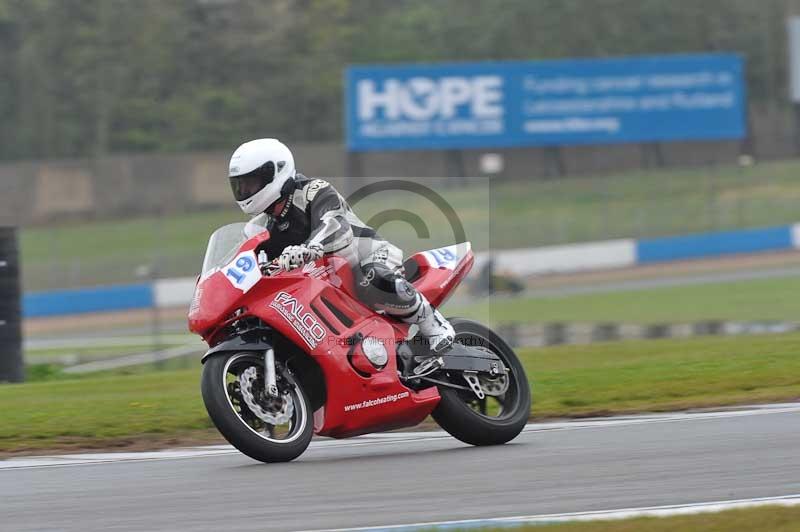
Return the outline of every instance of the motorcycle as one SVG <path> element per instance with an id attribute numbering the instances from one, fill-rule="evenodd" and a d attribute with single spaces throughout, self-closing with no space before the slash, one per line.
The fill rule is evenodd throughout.
<path id="1" fill-rule="evenodd" d="M 332 255 L 286 272 L 260 248 L 271 238 L 265 227 L 238 223 L 221 227 L 212 234 L 188 314 L 189 329 L 207 341 L 209 348 L 203 357 L 201 388 L 203 400 L 212 422 L 229 443 L 249 457 L 264 462 L 290 462 L 304 452 L 314 435 L 343 438 L 417 425 L 430 416 L 454 438 L 473 445 L 504 444 L 517 436 L 527 423 L 531 402 L 529 384 L 522 365 L 511 347 L 489 328 L 468 319 L 450 318 L 456 332 L 454 344 L 443 353 L 432 353 L 414 327 L 375 312 L 355 297 L 353 274 L 346 260 Z M 469 242 L 413 254 L 404 264 L 406 278 L 436 306 L 440 306 L 468 273 L 475 260 Z"/>

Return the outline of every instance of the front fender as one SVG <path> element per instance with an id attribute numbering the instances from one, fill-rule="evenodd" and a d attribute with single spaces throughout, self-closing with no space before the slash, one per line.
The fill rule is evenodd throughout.
<path id="1" fill-rule="evenodd" d="M 227 353 L 246 351 L 259 351 L 263 352 L 269 349 L 275 349 L 279 358 L 284 361 L 289 360 L 290 367 L 293 374 L 298 377 L 304 386 L 304 390 L 310 395 L 313 410 L 317 410 L 327 402 L 327 390 L 323 372 L 316 360 L 296 346 L 278 335 L 274 338 L 269 335 L 272 331 L 268 329 L 249 331 L 225 340 L 208 350 L 201 359 L 202 364 L 206 362 L 210 357 Z"/>
<path id="2" fill-rule="evenodd" d="M 202 364 L 210 357 L 216 354 L 233 352 L 248 351 L 259 351 L 263 352 L 273 347 L 272 343 L 268 341 L 260 334 L 256 335 L 251 332 L 236 336 L 230 338 L 221 342 L 207 351 L 201 359 Z"/>

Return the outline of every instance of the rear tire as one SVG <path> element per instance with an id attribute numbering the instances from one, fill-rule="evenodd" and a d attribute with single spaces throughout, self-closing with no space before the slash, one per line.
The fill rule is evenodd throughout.
<path id="1" fill-rule="evenodd" d="M 514 351 L 506 342 L 490 329 L 479 323 L 461 318 L 451 318 L 450 322 L 455 329 L 457 342 L 476 342 L 498 355 L 509 370 L 510 383 L 509 388 L 505 395 L 509 404 L 502 405 L 499 415 L 495 417 L 475 411 L 468 405 L 467 400 L 477 399 L 473 393 L 439 385 L 440 402 L 432 414 L 436 422 L 447 432 L 463 442 L 478 446 L 503 444 L 515 438 L 524 428 L 529 418 L 531 403 L 530 387 L 522 365 Z"/>
<path id="2" fill-rule="evenodd" d="M 291 461 L 303 453 L 308 446 L 313 435 L 313 417 L 308 394 L 303 390 L 299 381 L 286 370 L 281 376 L 281 384 L 292 394 L 296 420 L 285 440 L 271 439 L 270 433 L 258 431 L 244 420 L 241 414 L 248 407 L 239 404 L 235 407 L 230 395 L 227 383 L 235 362 L 241 361 L 264 369 L 258 353 L 231 353 L 211 357 L 204 365 L 201 380 L 201 391 L 205 406 L 213 423 L 226 440 L 244 454 L 258 461 L 269 463 Z M 250 410 L 246 410 L 246 414 L 251 415 Z"/>

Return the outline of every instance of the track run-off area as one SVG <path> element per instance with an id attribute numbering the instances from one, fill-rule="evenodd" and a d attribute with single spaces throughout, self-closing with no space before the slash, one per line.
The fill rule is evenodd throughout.
<path id="1" fill-rule="evenodd" d="M 471 448 L 441 432 L 404 432 L 370 435 L 347 440 L 316 439 L 305 454 L 293 463 L 265 465 L 253 461 L 226 445 L 139 453 L 100 453 L 42 457 L 23 457 L 0 461 L 0 498 L 5 524 L 12 530 L 184 530 L 189 531 L 248 530 L 309 530 L 399 527 L 406 530 L 453 526 L 451 521 L 463 521 L 458 526 L 489 526 L 546 520 L 599 519 L 632 515 L 666 515 L 756 504 L 796 504 L 800 495 L 800 403 L 786 403 L 707 412 L 640 415 L 529 424 L 517 439 L 503 447 Z"/>

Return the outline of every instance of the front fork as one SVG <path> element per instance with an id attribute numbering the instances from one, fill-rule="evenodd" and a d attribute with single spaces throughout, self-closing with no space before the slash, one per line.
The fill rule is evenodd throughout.
<path id="1" fill-rule="evenodd" d="M 264 354 L 265 378 L 265 390 L 268 396 L 277 398 L 279 394 L 276 382 L 276 373 L 274 351 L 272 348 L 268 348 Z"/>

